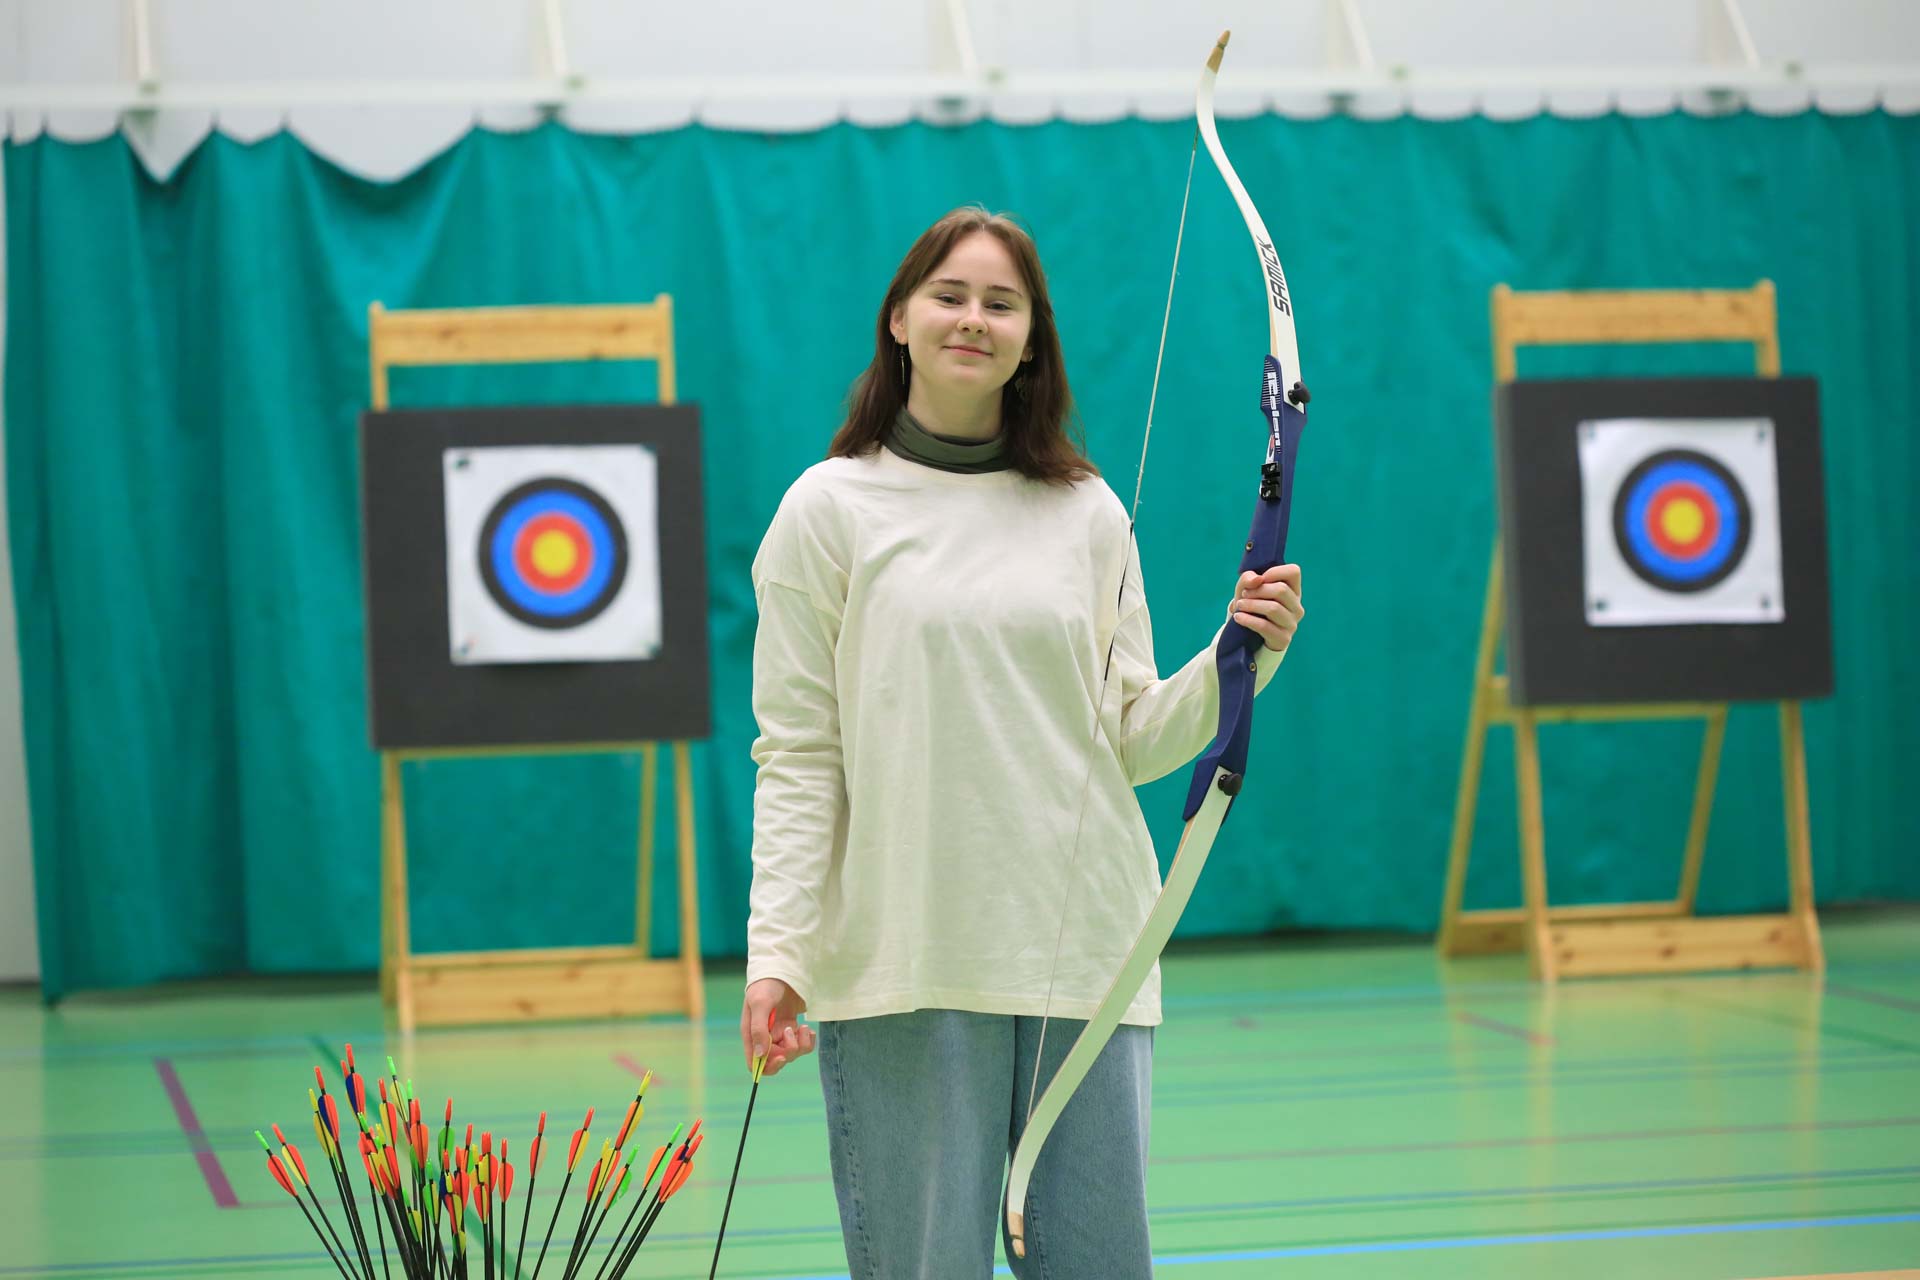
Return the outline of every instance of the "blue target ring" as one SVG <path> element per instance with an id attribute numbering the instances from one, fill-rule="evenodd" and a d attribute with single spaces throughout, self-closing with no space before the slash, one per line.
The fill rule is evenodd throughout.
<path id="1" fill-rule="evenodd" d="M 508 614 L 531 625 L 554 631 L 578 626 L 597 616 L 611 604 L 624 581 L 628 558 L 625 531 L 616 513 L 600 495 L 579 482 L 549 476 L 525 482 L 499 499 L 484 522 L 477 551 L 482 577 L 491 596 Z M 541 573 L 526 544 L 533 534 L 558 543 L 567 570 Z"/>
<path id="2" fill-rule="evenodd" d="M 1645 582 L 1664 590 L 1686 593 L 1701 592 L 1728 578 L 1741 563 L 1751 536 L 1751 511 L 1741 484 L 1723 464 L 1705 454 L 1691 450 L 1667 450 L 1640 461 L 1620 485 L 1614 505 L 1614 530 L 1617 546 L 1628 567 Z M 1684 517 L 1670 524 L 1667 515 L 1677 507 Z"/>

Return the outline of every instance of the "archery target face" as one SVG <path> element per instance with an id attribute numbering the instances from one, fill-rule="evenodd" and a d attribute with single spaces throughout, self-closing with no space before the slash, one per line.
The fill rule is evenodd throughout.
<path id="1" fill-rule="evenodd" d="M 450 656 L 455 664 L 634 660 L 652 658 L 662 644 L 657 523 L 657 466 L 653 451 L 637 445 L 608 446 L 524 446 L 452 449 L 444 451 Z"/>
<path id="2" fill-rule="evenodd" d="M 1593 627 L 1780 622 L 1785 618 L 1774 423 L 1758 419 L 1619 419 L 1584 421 L 1579 427 L 1586 620 Z"/>

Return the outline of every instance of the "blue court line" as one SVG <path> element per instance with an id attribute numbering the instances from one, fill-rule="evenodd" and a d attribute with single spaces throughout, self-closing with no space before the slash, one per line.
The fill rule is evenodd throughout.
<path id="1" fill-rule="evenodd" d="M 1153 1259 L 1154 1268 L 1293 1258 L 1401 1253 L 1525 1245 L 1704 1236 L 1920 1223 L 1920 1211 L 1805 1219 L 1591 1229 L 1523 1234 L 1361 1242 L 1163 1256 Z M 87 1271 L 131 1271 L 173 1267 L 230 1265 L 253 1262 L 310 1262 L 323 1256 L 307 1252 L 53 1264 L 23 1267 L 0 1267 L 0 1276 L 54 1276 Z M 848 1272 L 778 1277 L 771 1280 L 852 1280 Z M 996 1268 L 995 1275 L 1012 1275 L 1004 1264 Z"/>
<path id="2" fill-rule="evenodd" d="M 1299 1258 L 1402 1253 L 1526 1245 L 1740 1234 L 1764 1232 L 1920 1223 L 1920 1211 L 1840 1217 L 1723 1224 L 1709 1223 L 1637 1228 L 1604 1228 L 1527 1234 L 1300 1246 L 1213 1253 L 1160 1256 L 1153 1259 L 1153 1268 Z M 847 1272 L 781 1277 L 777 1280 L 852 1280 Z M 994 1275 L 1012 1275 L 1009 1266 L 997 1266 Z"/>
<path id="3" fill-rule="evenodd" d="M 1453 1189 L 1442 1191 L 1373 1193 L 1243 1202 L 1153 1206 L 1154 1217 L 1314 1209 L 1369 1205 L 1412 1205 L 1470 1202 L 1493 1199 L 1534 1198 L 1604 1194 L 1626 1191 L 1745 1189 L 1819 1182 L 1920 1175 L 1920 1165 L 1897 1166 L 1808 1171 L 1792 1170 L 1754 1174 L 1704 1176 L 1660 1179 Z"/>
<path id="4" fill-rule="evenodd" d="M 1920 1013 L 1920 1001 L 1909 1000 L 1876 991 L 1828 983 L 1824 988 L 1826 994 L 1875 1004 L 1910 1012 Z"/>
<path id="5" fill-rule="evenodd" d="M 1751 1223 L 1703 1224 L 1634 1228 L 1607 1228 L 1512 1235 L 1292 1247 L 1209 1254 L 1179 1255 L 1155 1259 L 1155 1268 L 1237 1261 L 1411 1252 L 1523 1245 L 1702 1236 L 1913 1223 L 1920 1223 L 1920 1211 L 1812 1219 L 1785 1220 Z"/>

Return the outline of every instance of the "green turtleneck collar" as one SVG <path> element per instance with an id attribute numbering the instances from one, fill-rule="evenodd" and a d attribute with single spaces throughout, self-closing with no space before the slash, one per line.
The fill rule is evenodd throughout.
<path id="1" fill-rule="evenodd" d="M 1012 464 L 1006 456 L 1004 432 L 982 442 L 934 434 L 927 431 L 903 406 L 891 430 L 884 439 L 885 446 L 898 456 L 944 471 L 959 473 L 986 473 L 1008 470 Z"/>

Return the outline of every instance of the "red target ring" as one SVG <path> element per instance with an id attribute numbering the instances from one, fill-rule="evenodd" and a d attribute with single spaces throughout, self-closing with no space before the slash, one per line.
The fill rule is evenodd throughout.
<path id="1" fill-rule="evenodd" d="M 1688 481 L 1675 481 L 1662 486 L 1649 503 L 1647 520 L 1649 537 L 1662 553 L 1678 560 L 1693 560 L 1704 554 L 1716 541 L 1720 528 L 1719 506 L 1702 486 Z M 1676 527 L 1685 531 L 1676 534 Z"/>
<path id="2" fill-rule="evenodd" d="M 528 521 L 515 536 L 512 552 L 515 565 L 528 585 L 536 590 L 560 595 L 572 590 L 586 580 L 594 565 L 594 550 L 591 536 L 579 521 L 563 513 L 549 512 Z M 547 563 L 557 545 L 565 558 L 566 567 L 556 570 Z"/>

